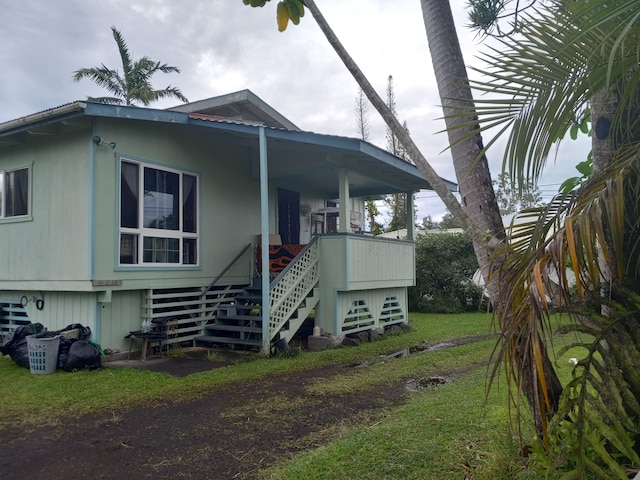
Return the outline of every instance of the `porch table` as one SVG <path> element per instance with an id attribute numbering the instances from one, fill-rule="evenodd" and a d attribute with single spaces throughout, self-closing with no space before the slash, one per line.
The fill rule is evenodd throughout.
<path id="1" fill-rule="evenodd" d="M 142 340 L 142 349 L 141 360 L 146 361 L 147 352 L 150 345 L 158 343 L 161 351 L 162 349 L 162 342 L 167 339 L 166 332 L 160 331 L 152 331 L 148 332 L 136 331 L 132 331 L 124 337 L 129 339 L 128 361 L 130 359 L 133 341 L 138 339 Z"/>

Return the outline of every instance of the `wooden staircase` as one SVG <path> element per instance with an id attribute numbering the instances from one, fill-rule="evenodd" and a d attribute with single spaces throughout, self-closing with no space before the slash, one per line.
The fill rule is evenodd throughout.
<path id="1" fill-rule="evenodd" d="M 260 279 L 256 279 L 255 284 L 244 289 L 243 293 L 236 296 L 233 303 L 218 306 L 215 320 L 205 326 L 205 334 L 195 338 L 196 345 L 210 345 L 215 344 L 227 346 L 236 349 L 250 349 L 259 350 L 262 346 L 262 291 L 260 283 Z M 317 302 L 318 292 L 315 288 L 275 336 L 269 340 L 272 344 L 281 339 L 288 341 L 293 337 Z"/>
<path id="2" fill-rule="evenodd" d="M 318 277 L 318 250 L 316 241 L 311 241 L 300 254 L 271 282 L 269 296 L 269 345 L 273 346 L 275 342 L 283 341 L 289 342 L 317 303 L 319 298 Z M 204 334 L 194 339 L 194 345 L 209 345 L 216 344 L 239 348 L 261 350 L 264 344 L 262 336 L 263 326 L 263 312 L 261 278 L 255 278 L 253 284 L 244 288 L 242 292 L 234 297 L 233 302 L 219 305 L 214 320 L 205 325 Z"/>

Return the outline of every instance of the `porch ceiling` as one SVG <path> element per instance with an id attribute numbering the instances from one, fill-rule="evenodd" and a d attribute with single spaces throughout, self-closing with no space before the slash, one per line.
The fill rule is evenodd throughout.
<path id="1" fill-rule="evenodd" d="M 327 198 L 337 198 L 339 194 L 339 177 L 341 168 L 348 170 L 351 197 L 374 197 L 391 193 L 412 192 L 431 188 L 420 172 L 414 165 L 368 143 L 358 139 L 290 130 L 266 128 L 268 171 L 270 183 L 292 190 L 311 192 Z M 222 126 L 217 121 L 205 120 L 199 124 L 218 125 L 216 129 L 207 131 L 206 135 L 213 140 L 225 142 L 246 151 L 251 160 L 251 170 L 254 178 L 259 179 L 259 143 L 257 135 L 257 126 L 246 130 L 246 125 L 228 124 Z M 452 192 L 457 190 L 457 185 L 453 182 L 445 180 Z"/>

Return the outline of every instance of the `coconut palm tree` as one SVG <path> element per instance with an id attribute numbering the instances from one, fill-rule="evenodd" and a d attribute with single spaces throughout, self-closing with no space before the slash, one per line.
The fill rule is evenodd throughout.
<path id="1" fill-rule="evenodd" d="M 546 448 L 534 457 L 534 464 L 545 476 L 564 475 L 568 478 L 629 478 L 625 467 L 640 466 L 640 458 L 634 448 L 640 437 L 640 375 L 636 374 L 640 355 L 640 127 L 640 43 L 640 5 L 637 0 L 552 1 L 541 4 L 534 15 L 519 17 L 519 35 L 502 41 L 487 54 L 488 79 L 472 84 L 477 91 L 492 93 L 478 100 L 473 111 L 478 114 L 480 131 L 496 127 L 499 133 L 489 140 L 489 146 L 506 134 L 505 162 L 512 177 L 522 182 L 538 178 L 558 140 L 590 118 L 594 174 L 574 192 L 561 194 L 546 207 L 527 211 L 506 248 L 505 279 L 501 295 L 512 314 L 511 322 L 502 326 L 504 341 L 498 355 L 512 378 L 519 379 L 520 367 L 513 347 L 523 342 L 538 343 L 540 338 L 549 340 L 554 336 L 548 297 L 557 299 L 559 308 L 572 319 L 566 330 L 578 335 L 570 346 L 582 349 L 572 379 L 564 389 L 557 412 L 550 420 Z M 566 273 L 566 265 L 572 266 L 576 282 L 574 287 Z M 537 369 L 540 386 L 546 382 L 544 369 Z M 549 271 L 558 273 L 559 281 L 552 286 Z M 547 402 L 541 389 L 538 402 L 543 409 Z"/>
<path id="2" fill-rule="evenodd" d="M 73 77 L 74 81 L 79 81 L 84 78 L 88 78 L 111 93 L 113 96 L 97 97 L 88 97 L 88 100 L 103 103 L 115 104 L 134 105 L 139 102 L 146 106 L 155 101 L 165 98 L 174 97 L 184 102 L 188 101 L 178 88 L 170 86 L 160 90 L 153 88 L 150 82 L 152 76 L 159 72 L 166 73 L 181 72 L 177 67 L 154 61 L 145 56 L 135 61 L 131 57 L 131 53 L 121 34 L 116 28 L 112 27 L 113 36 L 117 44 L 122 62 L 122 75 L 118 70 L 110 69 L 103 64 L 99 67 L 83 68 L 75 71 Z"/>

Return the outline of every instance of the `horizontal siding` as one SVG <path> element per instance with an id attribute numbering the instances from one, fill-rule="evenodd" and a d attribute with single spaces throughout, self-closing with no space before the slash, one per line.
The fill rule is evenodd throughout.
<path id="1" fill-rule="evenodd" d="M 359 290 L 411 286 L 415 284 L 415 248 L 413 243 L 382 239 L 353 234 L 351 235 L 333 235 L 320 237 L 320 280 L 323 285 L 341 290 Z"/>
<path id="2" fill-rule="evenodd" d="M 379 286 L 383 283 L 398 285 L 414 285 L 415 278 L 414 244 L 408 242 L 388 241 L 355 236 L 349 236 L 347 245 L 348 253 L 348 289 L 358 289 L 368 286 Z"/>
<path id="3" fill-rule="evenodd" d="M 96 305 L 97 297 L 95 293 L 34 291 L 1 291 L 0 298 L 23 298 L 24 309 L 32 323 L 40 323 L 49 330 L 60 330 L 75 322 L 91 328 L 94 338 L 97 334 L 96 329 Z M 39 310 L 36 300 L 45 300 Z"/>

